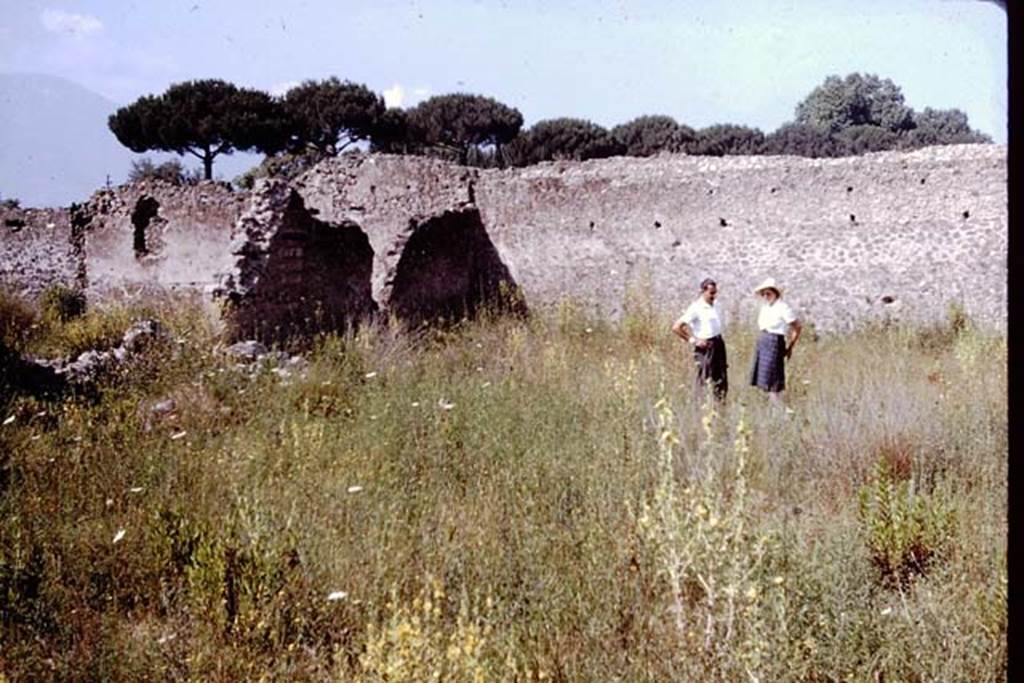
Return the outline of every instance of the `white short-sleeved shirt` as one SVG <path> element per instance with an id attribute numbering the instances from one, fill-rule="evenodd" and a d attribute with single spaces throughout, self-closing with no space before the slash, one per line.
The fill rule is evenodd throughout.
<path id="1" fill-rule="evenodd" d="M 789 324 L 797 320 L 797 318 L 792 308 L 784 301 L 780 299 L 776 299 L 772 304 L 762 304 L 758 317 L 758 329 L 775 334 L 784 335 Z"/>
<path id="2" fill-rule="evenodd" d="M 693 335 L 697 338 L 703 340 L 710 339 L 721 334 L 724 327 L 724 320 L 717 301 L 713 304 L 708 304 L 702 296 L 689 305 L 677 322 L 688 325 Z"/>

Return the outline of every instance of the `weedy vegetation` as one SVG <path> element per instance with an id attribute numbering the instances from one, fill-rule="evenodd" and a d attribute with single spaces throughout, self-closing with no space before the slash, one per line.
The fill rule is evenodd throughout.
<path id="1" fill-rule="evenodd" d="M 222 353 L 209 321 L 197 307 L 181 301 L 71 313 L 56 294 L 49 315 L 0 297 L 4 344 L 23 353 L 68 354 L 113 341 L 138 315 L 159 315 L 173 339 L 91 393 L 50 402 L 8 394 L 0 410 L 0 671 L 10 680 L 364 680 L 368 681 L 893 680 L 995 681 L 1006 679 L 1007 388 L 1006 339 L 958 321 L 956 329 L 874 328 L 802 342 L 789 368 L 789 415 L 743 384 L 754 333 L 734 324 L 729 337 L 733 389 L 723 405 L 693 396 L 690 356 L 643 297 L 632 297 L 620 322 L 590 315 L 570 301 L 520 320 L 489 317 L 440 330 L 407 333 L 385 323 L 315 340 L 304 373 L 264 365 L 241 367 Z"/>

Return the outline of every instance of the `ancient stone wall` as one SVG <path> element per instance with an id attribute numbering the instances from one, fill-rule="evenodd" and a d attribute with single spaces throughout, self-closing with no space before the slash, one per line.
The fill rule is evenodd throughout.
<path id="1" fill-rule="evenodd" d="M 450 209 L 460 209 L 472 204 L 471 184 L 478 175 L 476 170 L 432 159 L 373 154 L 369 155 L 348 155 L 318 165 L 315 170 L 300 177 L 294 184 L 310 208 L 326 221 L 351 220 L 359 224 L 367 234 L 374 252 L 372 287 L 374 298 L 381 303 L 387 298 L 385 287 L 402 254 L 402 246 L 408 238 L 411 225 Z"/>
<path id="2" fill-rule="evenodd" d="M 145 181 L 95 193 L 84 208 L 91 221 L 85 231 L 83 249 L 86 266 L 86 292 L 93 299 L 134 293 L 152 288 L 167 289 L 208 289 L 216 284 L 216 273 L 226 271 L 233 262 L 230 245 L 234 226 L 248 204 L 249 193 L 235 192 L 222 183 L 206 182 L 193 186 L 177 186 L 161 181 Z"/>
<path id="3" fill-rule="evenodd" d="M 454 254 L 490 252 L 494 267 L 520 286 L 531 307 L 570 297 L 609 315 L 617 315 L 630 291 L 649 295 L 653 304 L 666 314 L 679 312 L 695 295 L 701 277 L 716 277 L 724 306 L 738 324 L 748 324 L 757 307 L 750 288 L 769 274 L 784 284 L 787 299 L 820 330 L 840 330 L 869 319 L 945 320 L 950 302 L 959 303 L 975 321 L 1005 327 L 1007 222 L 1006 146 L 963 145 L 820 160 L 791 157 L 703 157 L 671 156 L 546 163 L 522 169 L 477 170 L 419 157 L 350 154 L 322 163 L 292 183 L 316 218 L 333 225 L 353 221 L 365 231 L 373 256 L 371 294 L 386 309 L 397 287 L 404 307 L 416 309 L 411 297 L 436 285 L 437 301 L 450 300 L 444 280 L 474 282 L 472 258 L 460 258 L 458 273 L 438 274 Z M 157 286 L 210 289 L 237 263 L 231 239 L 250 196 L 211 182 L 183 188 L 152 181 L 99 192 L 75 211 L 7 211 L 0 215 L 0 278 L 35 293 L 51 281 L 87 282 L 90 297 Z M 418 244 L 440 256 L 407 259 L 407 247 Z M 478 211 L 472 230 L 462 219 Z M 449 221 L 430 222 L 448 212 Z"/>
<path id="4" fill-rule="evenodd" d="M 352 221 L 330 223 L 316 219 L 307 211 L 299 194 L 283 180 L 260 180 L 252 193 L 250 206 L 236 226 L 231 252 L 235 260 L 232 268 L 222 275 L 214 294 L 224 301 L 226 330 L 228 339 L 258 339 L 266 341 L 287 341 L 321 331 L 343 331 L 355 322 L 368 318 L 378 309 L 369 291 L 373 255 L 366 234 Z"/>
<path id="5" fill-rule="evenodd" d="M 693 157 L 617 158 L 584 162 L 552 162 L 522 169 L 479 171 L 417 158 L 386 156 L 339 158 L 314 167 L 298 184 L 308 203 L 326 213 L 361 216 L 379 258 L 409 217 L 475 201 L 493 245 L 532 305 L 571 297 L 611 315 L 618 314 L 630 289 L 649 294 L 656 307 L 668 313 L 681 310 L 697 293 L 697 284 L 704 275 L 718 279 L 723 302 L 734 320 L 746 325 L 757 308 L 749 289 L 766 276 L 774 276 L 786 287 L 786 298 L 821 330 L 839 330 L 870 319 L 945 320 L 950 302 L 957 302 L 980 323 L 1005 326 L 1007 218 L 1006 147 L 993 145 L 965 145 L 822 160 L 789 157 Z"/>
<path id="6" fill-rule="evenodd" d="M 52 284 L 61 284 L 68 287 L 75 287 L 80 260 L 73 243 L 69 211 L 63 209 L 0 209 L 0 286 L 34 299 Z"/>

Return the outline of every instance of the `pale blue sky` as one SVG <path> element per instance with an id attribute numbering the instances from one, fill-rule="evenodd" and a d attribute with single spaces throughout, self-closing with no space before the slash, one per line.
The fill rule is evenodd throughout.
<path id="1" fill-rule="evenodd" d="M 490 0 L 391 1 L 283 0 L 1 0 L 0 71 L 45 73 L 69 78 L 122 104 L 186 79 L 215 77 L 276 92 L 302 80 L 333 75 L 363 83 L 386 95 L 389 103 L 407 106 L 431 94 L 465 91 L 491 96 L 520 109 L 528 125 L 541 119 L 562 116 L 584 117 L 609 127 L 643 114 L 667 114 L 695 128 L 720 122 L 757 126 L 767 133 L 792 118 L 795 105 L 828 75 L 863 71 L 894 80 L 914 109 L 955 107 L 967 112 L 972 126 L 1005 143 L 1007 114 L 1006 16 L 996 4 L 975 0 L 743 1 L 715 2 L 684 0 L 669 2 Z"/>

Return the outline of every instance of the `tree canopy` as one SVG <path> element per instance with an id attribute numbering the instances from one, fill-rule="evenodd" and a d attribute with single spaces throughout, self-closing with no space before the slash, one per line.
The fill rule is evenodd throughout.
<path id="1" fill-rule="evenodd" d="M 379 117 L 371 137 L 371 151 L 405 154 L 416 152 L 422 144 L 420 140 L 425 137 L 423 133 L 412 128 L 405 110 L 398 108 L 388 108 Z"/>
<path id="2" fill-rule="evenodd" d="M 406 112 L 408 129 L 413 132 L 418 141 L 433 148 L 456 153 L 460 162 L 466 163 L 470 147 L 491 146 L 498 148 L 514 139 L 522 128 L 523 118 L 519 111 L 503 104 L 492 98 L 464 93 L 433 96 Z"/>
<path id="3" fill-rule="evenodd" d="M 212 163 L 219 154 L 230 154 L 236 150 L 255 150 L 272 155 L 284 147 L 288 128 L 281 106 L 269 95 L 261 91 L 239 88 L 222 80 L 210 79 L 173 84 L 160 96 L 149 95 L 119 109 L 108 118 L 108 126 L 121 143 L 135 152 L 158 150 L 192 154 L 203 161 L 205 179 L 212 179 Z"/>
<path id="4" fill-rule="evenodd" d="M 695 140 L 694 130 L 678 123 L 673 117 L 662 115 L 648 115 L 636 118 L 631 121 L 614 127 L 610 132 L 613 138 L 623 146 L 624 154 L 631 156 L 649 156 L 662 152 L 677 152 L 684 151 L 687 145 Z"/>
<path id="5" fill-rule="evenodd" d="M 967 114 L 957 109 L 939 110 L 926 107 L 922 112 L 914 114 L 914 128 L 906 133 L 903 146 L 909 148 L 916 148 L 930 145 L 975 143 L 991 143 L 991 138 L 969 127 Z"/>
<path id="6" fill-rule="evenodd" d="M 761 154 L 764 141 L 764 135 L 759 129 L 731 124 L 716 124 L 697 131 L 695 141 L 689 145 L 688 153 L 699 155 L 716 156 L 731 155 L 752 155 Z"/>
<path id="7" fill-rule="evenodd" d="M 312 148 L 321 153 L 335 155 L 354 142 L 370 138 L 385 109 L 383 98 L 374 93 L 365 86 L 332 77 L 320 82 L 309 80 L 289 90 L 283 98 L 283 106 L 289 122 L 293 149 Z"/>
<path id="8" fill-rule="evenodd" d="M 834 137 L 828 133 L 812 126 L 790 122 L 781 126 L 775 131 L 765 137 L 761 153 L 769 155 L 794 155 L 812 158 L 827 157 L 833 157 L 842 155 L 842 147 Z"/>
<path id="9" fill-rule="evenodd" d="M 615 156 L 624 153 L 624 146 L 620 143 L 603 127 L 587 120 L 572 118 L 557 118 L 538 122 L 530 128 L 521 141 L 517 143 L 519 163 L 528 164 L 542 161 L 567 159 L 578 160 Z"/>
<path id="10" fill-rule="evenodd" d="M 907 130 L 913 127 L 913 110 L 905 104 L 901 89 L 889 79 L 882 79 L 873 74 L 851 73 L 844 78 L 834 75 L 828 77 L 796 106 L 796 123 L 808 125 L 833 134 L 852 126 L 871 125 L 895 132 Z"/>

